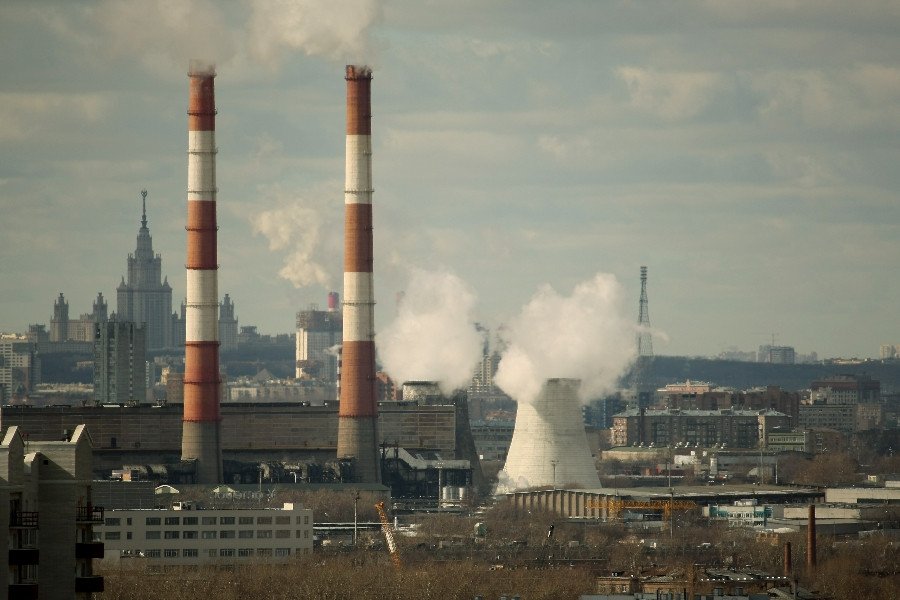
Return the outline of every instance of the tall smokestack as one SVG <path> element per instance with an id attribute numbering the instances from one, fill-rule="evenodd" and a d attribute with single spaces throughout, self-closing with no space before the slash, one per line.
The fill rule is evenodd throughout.
<path id="1" fill-rule="evenodd" d="M 814 569 L 816 565 L 816 512 L 815 505 L 810 504 L 808 512 L 807 543 L 807 567 L 810 571 Z"/>
<path id="2" fill-rule="evenodd" d="M 215 128 L 214 67 L 192 60 L 189 71 L 188 144 L 188 173 L 187 272 L 184 395 L 182 448 L 182 460 L 197 460 L 197 483 L 222 483 L 219 398 L 220 381 L 219 368 L 217 264 L 216 185 L 215 166 Z"/>
<path id="3" fill-rule="evenodd" d="M 345 193 L 345 248 L 344 271 L 343 336 L 340 385 L 340 401 L 337 448 L 337 458 L 354 458 L 357 482 L 380 483 L 380 468 L 378 450 L 375 365 L 373 266 L 371 144 L 371 121 L 370 90 L 372 75 L 369 67 L 348 65 L 346 69 L 347 93 L 346 166 Z"/>

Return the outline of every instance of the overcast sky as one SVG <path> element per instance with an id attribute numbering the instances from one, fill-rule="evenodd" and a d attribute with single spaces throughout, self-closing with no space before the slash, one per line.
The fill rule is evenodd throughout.
<path id="1" fill-rule="evenodd" d="M 649 308 L 656 354 L 714 355 L 727 348 L 753 349 L 772 340 L 823 356 L 876 356 L 881 343 L 900 343 L 900 3 L 895 1 L 793 0 L 642 2 L 487 0 L 341 0 L 229 3 L 195 0 L 124 2 L 5 2 L 0 9 L 0 331 L 24 331 L 31 322 L 49 323 L 54 297 L 64 291 L 75 318 L 101 290 L 115 310 L 115 293 L 140 224 L 140 189 L 148 188 L 149 226 L 177 305 L 184 299 L 187 65 L 192 56 L 216 61 L 220 294 L 230 293 L 241 325 L 256 324 L 264 334 L 292 331 L 295 312 L 341 288 L 345 63 L 372 63 L 377 329 L 391 319 L 411 267 L 448 270 L 469 284 L 477 297 L 477 317 L 493 327 L 511 318 L 544 283 L 564 294 L 599 272 L 613 273 L 626 288 L 628 316 L 638 319 L 639 265 L 649 266 Z"/>

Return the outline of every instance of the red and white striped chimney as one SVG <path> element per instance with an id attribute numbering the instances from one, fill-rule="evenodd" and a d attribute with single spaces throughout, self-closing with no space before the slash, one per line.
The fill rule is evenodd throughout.
<path id="1" fill-rule="evenodd" d="M 188 146 L 188 172 L 187 271 L 185 357 L 182 460 L 197 460 L 196 482 L 210 484 L 222 482 L 222 469 L 219 398 L 220 382 L 219 368 L 217 259 L 215 114 L 214 79 L 216 74 L 213 66 L 192 60 L 189 71 Z"/>
<path id="2" fill-rule="evenodd" d="M 343 334 L 341 365 L 337 458 L 355 458 L 356 481 L 380 484 L 380 464 L 378 450 L 374 326 L 372 203 L 371 143 L 371 116 L 370 93 L 372 75 L 369 67 L 348 65 L 346 69 L 347 93 L 346 165 L 345 186 L 345 248 L 344 271 Z"/>

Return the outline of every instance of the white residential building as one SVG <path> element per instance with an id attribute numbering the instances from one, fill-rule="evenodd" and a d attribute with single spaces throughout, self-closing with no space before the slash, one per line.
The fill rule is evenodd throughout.
<path id="1" fill-rule="evenodd" d="M 105 542 L 106 561 L 118 561 L 122 559 L 141 558 L 151 564 L 168 565 L 231 564 L 255 560 L 264 560 L 270 562 L 288 562 L 293 556 L 313 552 L 313 511 L 288 502 L 280 509 L 197 509 L 186 503 L 164 509 L 106 510 L 104 525 L 94 528 L 96 535 Z"/>

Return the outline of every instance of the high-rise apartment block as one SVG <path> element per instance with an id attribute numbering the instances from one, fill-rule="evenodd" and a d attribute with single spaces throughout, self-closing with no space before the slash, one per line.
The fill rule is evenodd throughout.
<path id="1" fill-rule="evenodd" d="M 234 304 L 227 292 L 219 306 L 219 312 L 218 321 L 220 349 L 224 351 L 236 349 L 238 344 L 238 320 L 235 314 L 235 309 Z"/>
<path id="2" fill-rule="evenodd" d="M 140 404 L 146 402 L 147 390 L 146 334 L 142 325 L 127 321 L 119 321 L 114 318 L 95 326 L 94 365 L 94 397 L 96 404 Z"/>
<path id="3" fill-rule="evenodd" d="M 332 309 L 325 311 L 319 310 L 312 306 L 307 310 L 298 312 L 296 316 L 296 378 L 308 377 L 333 384 L 337 382 L 338 372 L 338 356 L 337 347 L 342 343 L 342 319 L 340 310 Z"/>
<path id="4" fill-rule="evenodd" d="M 13 397 L 29 392 L 39 380 L 39 363 L 36 352 L 36 343 L 32 341 L 26 336 L 15 334 L 0 334 L 0 403 L 5 404 Z"/>

